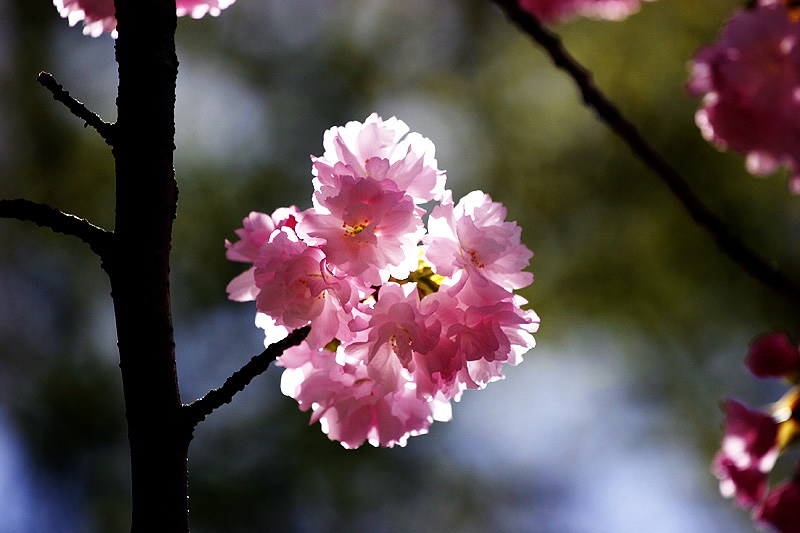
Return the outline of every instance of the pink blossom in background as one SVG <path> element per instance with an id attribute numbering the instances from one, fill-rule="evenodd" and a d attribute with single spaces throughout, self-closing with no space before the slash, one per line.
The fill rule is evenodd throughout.
<path id="1" fill-rule="evenodd" d="M 752 410 L 733 399 L 726 400 L 723 406 L 725 412 L 724 431 L 721 448 L 712 461 L 712 471 L 720 481 L 720 492 L 725 497 L 733 497 L 738 506 L 751 511 L 751 515 L 757 524 L 782 533 L 800 533 L 800 470 L 789 480 L 784 480 L 770 490 L 768 477 L 776 477 L 773 469 L 779 456 L 797 441 L 800 434 L 800 386 L 797 382 L 798 349 L 786 333 L 774 331 L 756 338 L 751 344 L 746 361 L 748 369 L 755 375 L 761 377 L 784 377 L 794 383 L 777 402 L 770 404 L 766 411 Z"/>
<path id="2" fill-rule="evenodd" d="M 450 401 L 459 399 L 465 389 L 478 389 L 502 378 L 504 364 L 516 365 L 535 343 L 532 335 L 540 322 L 534 311 L 521 309 L 528 301 L 512 292 L 532 283 L 532 275 L 523 271 L 533 254 L 520 241 L 520 227 L 506 220 L 506 208 L 477 190 L 453 206 L 452 193 L 444 189 L 444 172 L 437 169 L 433 145 L 394 117 L 385 121 L 373 113 L 364 123 L 354 122 L 325 132 L 323 157 L 313 158 L 313 207 L 299 213 L 293 208 L 277 211 L 271 216 L 252 212 L 237 232 L 238 243 L 226 242 L 228 259 L 254 264 L 228 284 L 229 298 L 239 301 L 256 300 L 257 325 L 264 328 L 268 344 L 289 329 L 312 325 L 306 341 L 277 359 L 284 368 L 281 391 L 297 400 L 302 410 L 312 410 L 311 424 L 318 421 L 327 435 L 350 449 L 367 442 L 377 446 L 404 445 L 409 436 L 425 433 L 434 420 L 446 421 L 451 417 Z M 427 237 L 420 203 L 440 199 L 429 220 Z"/>
<path id="3" fill-rule="evenodd" d="M 54 0 L 53 2 L 62 18 L 67 18 L 70 26 L 74 26 L 77 22 L 82 21 L 84 25 L 83 34 L 98 37 L 104 32 L 108 32 L 116 36 L 116 29 L 115 8 L 113 0 Z"/>
<path id="4" fill-rule="evenodd" d="M 727 399 L 724 404 L 725 416 L 725 432 L 720 453 L 731 459 L 738 468 L 743 469 L 753 467 L 765 473 L 770 471 L 774 465 L 778 453 L 777 438 L 777 424 L 770 414 L 762 411 L 751 410 L 741 403 L 732 399 Z"/>
<path id="5" fill-rule="evenodd" d="M 793 344 L 787 333 L 775 331 L 761 336 L 752 342 L 745 362 L 747 367 L 757 377 L 772 377 L 789 376 L 797 373 L 800 368 L 800 352 L 797 346 Z"/>
<path id="6" fill-rule="evenodd" d="M 104 32 L 110 33 L 116 38 L 116 24 L 114 0 L 52 0 L 62 17 L 68 19 L 70 26 L 74 26 L 78 21 L 83 21 L 83 34 L 98 37 Z M 188 15 L 194 18 L 200 18 L 208 14 L 215 16 L 219 15 L 222 10 L 233 4 L 236 0 L 177 0 L 176 12 L 179 17 Z"/>
<path id="7" fill-rule="evenodd" d="M 760 506 L 754 510 L 753 517 L 756 522 L 769 527 L 781 533 L 800 533 L 800 471 L 792 479 L 784 482 L 774 488 Z"/>
<path id="8" fill-rule="evenodd" d="M 529 11 L 546 23 L 561 22 L 579 16 L 599 19 L 620 20 L 639 10 L 641 0 L 519 0 L 521 7 Z"/>
<path id="9" fill-rule="evenodd" d="M 800 88 L 800 25 L 790 17 L 785 6 L 777 3 L 757 7 L 740 12 L 729 21 L 717 43 L 702 49 L 697 53 L 692 64 L 688 90 L 693 96 L 704 96 L 703 105 L 696 115 L 696 121 L 704 137 L 722 149 L 732 149 L 746 155 L 746 167 L 751 173 L 759 175 L 770 174 L 785 165 L 791 172 L 790 187 L 795 192 L 800 191 Z"/>
<path id="10" fill-rule="evenodd" d="M 236 0 L 176 0 L 176 12 L 178 16 L 189 16 L 196 19 L 201 18 L 208 14 L 212 16 L 218 16 L 222 10 L 233 4 Z"/>
<path id="11" fill-rule="evenodd" d="M 767 474 L 754 467 L 742 468 L 730 457 L 723 455 L 718 455 L 712 465 L 712 471 L 720 481 L 720 492 L 724 498 L 732 498 L 740 508 L 751 509 L 762 501 L 767 492 L 768 486 Z"/>
<path id="12" fill-rule="evenodd" d="M 724 405 L 726 415 L 725 422 L 725 432 L 720 450 L 714 459 L 712 470 L 720 480 L 720 491 L 724 497 L 735 497 L 736 502 L 742 507 L 751 508 L 760 502 L 767 490 L 767 474 L 773 468 L 779 452 L 777 442 L 778 426 L 769 413 L 751 410 L 735 400 L 727 399 Z"/>

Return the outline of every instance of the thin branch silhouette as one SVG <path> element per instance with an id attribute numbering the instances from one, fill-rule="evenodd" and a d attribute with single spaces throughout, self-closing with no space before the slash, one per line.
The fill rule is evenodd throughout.
<path id="1" fill-rule="evenodd" d="M 46 72 L 40 72 L 37 78 L 38 82 L 52 93 L 54 99 L 64 104 L 70 111 L 74 115 L 84 121 L 85 126 L 91 126 L 97 131 L 107 144 L 113 146 L 114 142 L 114 124 L 103 121 L 101 117 L 87 108 L 84 104 L 70 96 L 69 92 L 63 89 L 61 85 L 57 83 L 53 76 Z"/>
<path id="2" fill-rule="evenodd" d="M 191 403 L 183 406 L 186 421 L 190 431 L 216 409 L 226 403 L 230 403 L 236 393 L 241 391 L 257 376 L 265 372 L 271 363 L 287 349 L 298 345 L 306 338 L 310 331 L 310 326 L 305 326 L 289 333 L 284 339 L 270 345 L 262 352 L 254 357 L 245 365 L 229 377 L 220 388 L 214 389 L 201 398 Z"/>
<path id="3" fill-rule="evenodd" d="M 593 82 L 591 73 L 585 68 L 566 50 L 558 36 L 543 26 L 536 16 L 520 7 L 518 0 L 491 0 L 504 11 L 507 17 L 546 51 L 555 65 L 566 72 L 577 85 L 584 103 L 595 111 L 601 121 L 622 139 L 637 157 L 663 181 L 697 224 L 709 233 L 720 249 L 754 278 L 789 298 L 796 304 L 800 304 L 800 285 L 784 273 L 775 262 L 765 259 L 748 246 L 733 232 L 731 228 L 708 208 L 691 189 L 687 182 L 642 136 L 634 124 L 624 117 L 618 109 Z"/>
<path id="4" fill-rule="evenodd" d="M 95 253 L 102 258 L 106 257 L 110 249 L 113 234 L 85 220 L 74 215 L 68 214 L 48 205 L 34 202 L 24 199 L 16 199 L 12 200 L 0 200 L 0 218 L 10 218 L 22 221 L 31 221 L 42 227 L 46 227 L 56 232 L 76 237 L 88 244 Z"/>

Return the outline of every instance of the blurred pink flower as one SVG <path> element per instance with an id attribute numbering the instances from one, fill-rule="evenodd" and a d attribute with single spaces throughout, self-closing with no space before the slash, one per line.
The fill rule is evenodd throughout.
<path id="1" fill-rule="evenodd" d="M 760 336 L 752 342 L 745 362 L 747 367 L 756 377 L 773 377 L 790 376 L 798 373 L 800 369 L 800 352 L 785 332 L 774 331 Z"/>
<path id="2" fill-rule="evenodd" d="M 784 5 L 775 3 L 756 7 L 739 13 L 726 25 L 718 42 L 702 49 L 695 55 L 687 88 L 693 96 L 704 96 L 703 105 L 696 115 L 696 122 L 705 138 L 724 150 L 729 148 L 745 154 L 748 172 L 759 175 L 770 174 L 783 165 L 791 170 L 790 188 L 796 192 L 800 191 L 800 88 L 800 25 L 790 17 Z"/>
<path id="3" fill-rule="evenodd" d="M 529 11 L 545 22 L 561 22 L 574 17 L 580 16 L 599 19 L 620 20 L 637 11 L 640 5 L 640 0 L 520 0 L 520 6 Z"/>
<path id="4" fill-rule="evenodd" d="M 768 486 L 767 474 L 755 467 L 745 468 L 738 467 L 730 457 L 720 454 L 715 459 L 712 465 L 712 471 L 720 481 L 720 493 L 727 498 L 733 497 L 737 505 L 744 509 L 751 509 L 762 501 L 767 492 Z"/>
<path id="5" fill-rule="evenodd" d="M 734 497 L 740 506 L 750 508 L 760 502 L 767 488 L 766 474 L 772 470 L 779 453 L 777 441 L 778 425 L 769 413 L 751 410 L 735 400 L 729 399 L 723 404 L 726 415 L 724 426 L 725 430 L 721 448 L 714 460 L 712 469 L 720 481 L 720 491 L 724 497 Z"/>
<path id="6" fill-rule="evenodd" d="M 800 533 L 800 471 L 791 480 L 785 481 L 772 490 L 761 505 L 754 510 L 753 517 L 760 524 L 769 526 L 780 533 Z"/>
<path id="7" fill-rule="evenodd" d="M 176 12 L 178 16 L 184 16 L 188 15 L 192 18 L 198 19 L 203 17 L 207 14 L 214 16 L 218 16 L 222 10 L 233 4 L 236 0 L 176 0 Z"/>
<path id="8" fill-rule="evenodd" d="M 114 0 L 52 0 L 62 17 L 68 19 L 70 26 L 74 26 L 78 21 L 83 21 L 83 34 L 98 37 L 104 32 L 109 32 L 116 38 L 116 22 Z M 235 0 L 177 0 L 176 12 L 178 16 L 188 15 L 194 18 L 200 18 L 208 14 L 215 16 L 219 15 L 221 11 L 235 2 Z"/>

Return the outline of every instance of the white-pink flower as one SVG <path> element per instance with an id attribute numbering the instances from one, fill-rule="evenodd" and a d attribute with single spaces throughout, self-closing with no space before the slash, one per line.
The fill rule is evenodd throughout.
<path id="1" fill-rule="evenodd" d="M 253 213 L 245 219 L 236 244 L 226 242 L 228 258 L 254 265 L 227 286 L 232 300 L 256 300 L 257 325 L 265 330 L 268 342 L 310 322 L 311 330 L 303 344 L 284 353 L 278 363 L 285 368 L 281 390 L 298 401 L 302 410 L 313 410 L 311 422 L 319 421 L 329 437 L 352 449 L 367 441 L 377 446 L 404 445 L 409 436 L 424 433 L 433 421 L 450 419 L 450 400 L 458 400 L 465 389 L 478 389 L 503 377 L 503 365 L 521 363 L 522 355 L 533 346 L 539 319 L 533 312 L 521 309 L 528 302 L 512 292 L 531 283 L 532 275 L 523 271 L 533 254 L 520 242 L 520 227 L 505 220 L 506 209 L 478 190 L 454 205 L 450 191 L 444 190 L 444 173 L 437 170 L 428 139 L 409 135 L 403 122 L 371 115 L 364 124 L 354 122 L 326 133 L 324 156 L 314 159 L 313 207 L 302 212 L 292 208 L 268 215 Z M 442 200 L 429 218 L 427 237 L 419 204 L 432 199 Z"/>
<path id="2" fill-rule="evenodd" d="M 560 22 L 578 16 L 601 19 L 620 20 L 639 10 L 641 0 L 519 0 L 521 7 L 531 12 L 545 22 Z"/>
<path id="3" fill-rule="evenodd" d="M 275 230 L 285 226 L 294 229 L 300 214 L 295 205 L 287 208 L 279 208 L 270 215 L 258 212 L 251 212 L 249 216 L 243 220 L 243 228 L 235 231 L 240 240 L 235 243 L 226 240 L 225 244 L 227 249 L 226 256 L 229 260 L 254 263 L 258 257 L 259 250 L 264 243 L 268 241 L 270 236 Z"/>
<path id="4" fill-rule="evenodd" d="M 98 37 L 104 32 L 110 33 L 116 38 L 116 22 L 114 0 L 52 0 L 62 17 L 68 19 L 70 26 L 74 26 L 78 22 L 83 21 L 83 34 Z M 208 14 L 215 16 L 219 15 L 222 10 L 233 4 L 236 0 L 176 0 L 176 12 L 178 16 L 188 15 L 194 18 L 200 18 Z"/>
<path id="5" fill-rule="evenodd" d="M 745 154 L 747 168 L 752 174 L 762 175 L 772 173 L 781 165 L 788 167 L 792 173 L 790 185 L 793 190 L 800 191 L 800 46 L 800 25 L 790 17 L 785 5 L 775 3 L 739 12 L 726 26 L 718 42 L 699 51 L 694 58 L 688 89 L 693 96 L 704 96 L 702 108 L 696 113 L 696 121 L 704 137 L 722 149 L 732 149 Z"/>
<path id="6" fill-rule="evenodd" d="M 319 246 L 324 252 L 329 262 L 349 275 L 359 277 L 369 284 L 378 285 L 392 276 L 403 278 L 417 266 L 416 247 L 424 231 L 421 217 L 424 211 L 415 205 L 411 197 L 399 191 L 387 188 L 374 179 L 344 175 L 338 177 L 336 185 L 322 185 L 319 197 L 315 196 L 316 207 L 305 212 L 296 229 L 300 236 Z"/>
<path id="7" fill-rule="evenodd" d="M 274 231 L 284 226 L 294 229 L 296 225 L 299 214 L 295 206 L 287 208 L 279 208 L 271 216 L 257 212 L 251 212 L 249 216 L 243 220 L 243 228 L 235 231 L 240 240 L 235 243 L 226 240 L 225 245 L 227 249 L 226 256 L 229 260 L 234 261 L 254 263 L 258 258 L 259 251 L 262 245 L 267 242 Z M 255 299 L 258 290 L 255 284 L 254 276 L 255 268 L 253 267 L 233 279 L 226 288 L 230 299 L 236 301 L 250 301 Z"/>
<path id="8" fill-rule="evenodd" d="M 325 151 L 321 157 L 312 158 L 315 177 L 314 183 L 317 190 L 326 185 L 336 185 L 336 173 L 333 168 L 339 163 L 349 167 L 349 173 L 356 177 L 369 177 L 380 181 L 387 180 L 393 183 L 397 189 L 412 197 L 416 203 L 421 203 L 440 198 L 444 191 L 445 174 L 437 168 L 434 145 L 430 140 L 415 132 L 409 133 L 409 127 L 403 122 L 394 117 L 384 121 L 374 112 L 363 123 L 352 121 L 341 127 L 335 127 L 325 131 L 323 145 Z"/>
<path id="9" fill-rule="evenodd" d="M 518 365 L 522 360 L 522 355 L 536 345 L 532 334 L 538 329 L 539 319 L 533 311 L 525 311 L 519 306 L 527 302 L 520 297 L 509 299 L 487 307 L 467 306 L 441 291 L 423 298 L 421 311 L 441 323 L 441 338 L 434 349 L 425 356 L 418 358 L 414 376 L 418 386 L 418 394 L 430 397 L 437 393 L 458 400 L 463 390 L 483 388 L 489 383 L 503 378 L 502 364 Z"/>
<path id="10" fill-rule="evenodd" d="M 198 19 L 203 17 L 207 14 L 218 17 L 222 10 L 233 4 L 236 0 L 176 0 L 176 12 L 179 17 L 188 15 L 192 18 Z"/>
<path id="11" fill-rule="evenodd" d="M 426 245 L 425 255 L 433 266 L 437 274 L 453 279 L 452 284 L 448 284 L 448 294 L 453 296 L 461 291 L 459 298 L 467 304 L 480 306 L 491 305 L 507 297 L 512 290 L 528 286 L 533 280 L 532 274 L 521 270 L 527 267 L 533 254 L 520 240 L 521 230 L 515 222 L 505 222 L 507 210 L 499 203 L 493 202 L 489 196 L 479 191 L 473 191 L 467 195 L 454 207 L 449 191 L 440 205 L 435 207 L 428 220 L 428 233 L 423 240 Z"/>
<path id="12" fill-rule="evenodd" d="M 305 343 L 288 350 L 278 359 L 278 364 L 286 368 L 282 376 L 281 387 L 283 393 L 297 400 L 302 410 L 314 410 L 310 423 L 320 421 L 323 431 L 332 439 L 340 442 L 347 448 L 355 448 L 367 441 L 374 446 L 405 446 L 408 437 L 425 433 L 434 419 L 443 421 L 449 419 L 449 403 L 445 400 L 428 401 L 418 398 L 412 387 L 401 387 L 390 393 L 382 393 L 380 384 L 370 377 L 364 364 L 339 363 L 335 354 L 326 350 L 310 350 Z"/>
<path id="13" fill-rule="evenodd" d="M 415 283 L 408 283 L 402 286 L 392 282 L 382 284 L 378 292 L 377 299 L 373 307 L 364 309 L 364 315 L 356 317 L 350 324 L 351 330 L 361 332 L 354 342 L 345 347 L 344 352 L 348 356 L 365 363 L 370 377 L 375 380 L 383 394 L 396 391 L 402 387 L 410 373 L 414 372 L 417 358 L 424 356 L 436 346 L 440 338 L 441 325 L 436 321 L 427 321 L 419 309 L 419 297 Z"/>
<path id="14" fill-rule="evenodd" d="M 256 303 L 257 311 L 272 317 L 277 325 L 295 329 L 311 323 L 313 329 L 306 340 L 312 348 L 320 348 L 335 338 L 343 340 L 350 336 L 346 326 L 349 312 L 358 299 L 358 293 L 349 280 L 334 276 L 327 267 L 325 256 L 321 250 L 298 240 L 295 234 L 287 227 L 273 234 L 267 246 L 263 246 L 255 263 L 254 280 L 257 288 Z"/>

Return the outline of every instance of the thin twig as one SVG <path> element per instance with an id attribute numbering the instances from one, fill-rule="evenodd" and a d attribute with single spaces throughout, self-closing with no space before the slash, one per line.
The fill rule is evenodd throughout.
<path id="1" fill-rule="evenodd" d="M 257 376 L 266 371 L 270 364 L 288 348 L 299 345 L 307 336 L 310 331 L 310 326 L 305 326 L 291 332 L 287 337 L 269 346 L 261 353 L 255 356 L 245 365 L 228 378 L 220 388 L 211 390 L 206 395 L 190 404 L 183 406 L 186 422 L 191 430 L 208 415 L 216 409 L 226 403 L 230 403 L 234 395 L 242 390 Z"/>
<path id="2" fill-rule="evenodd" d="M 98 115 L 87 108 L 84 104 L 70 96 L 69 92 L 64 90 L 62 86 L 58 84 L 51 74 L 44 72 L 40 72 L 37 79 L 38 82 L 52 93 L 54 99 L 64 104 L 70 111 L 74 115 L 84 121 L 85 126 L 92 126 L 100 135 L 108 145 L 113 146 L 114 142 L 114 124 L 103 121 Z"/>
<path id="3" fill-rule="evenodd" d="M 103 259 L 110 250 L 113 234 L 74 215 L 68 214 L 45 204 L 38 203 L 23 199 L 15 199 L 13 200 L 0 200 L 0 218 L 11 218 L 23 221 L 31 221 L 42 227 L 46 227 L 56 232 L 77 237 L 89 245 L 92 250 Z"/>
<path id="4" fill-rule="evenodd" d="M 559 37 L 544 27 L 535 16 L 520 7 L 518 0 L 492 0 L 505 12 L 508 18 L 527 34 L 546 51 L 555 65 L 568 73 L 580 90 L 584 103 L 596 112 L 600 119 L 629 146 L 636 156 L 660 178 L 684 207 L 696 223 L 709 233 L 722 251 L 756 279 L 800 305 L 800 286 L 779 269 L 776 263 L 763 258 L 748 246 L 718 217 L 704 204 L 690 188 L 687 182 L 642 136 L 634 125 L 622 115 L 619 110 L 593 83 L 591 75 L 564 47 Z"/>

